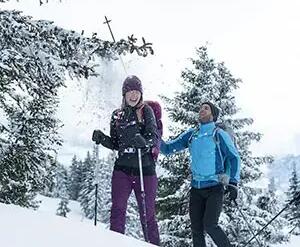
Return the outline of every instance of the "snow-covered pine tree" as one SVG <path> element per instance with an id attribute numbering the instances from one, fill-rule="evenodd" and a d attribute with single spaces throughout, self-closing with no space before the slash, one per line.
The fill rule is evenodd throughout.
<path id="1" fill-rule="evenodd" d="M 269 181 L 268 188 L 270 193 L 275 194 L 277 190 L 276 188 L 275 179 L 276 178 L 272 177 L 271 178 Z"/>
<path id="2" fill-rule="evenodd" d="M 94 215 L 95 195 L 95 161 L 90 154 L 90 152 L 87 152 L 87 156 L 83 162 L 82 173 L 82 179 L 81 188 L 79 194 L 78 200 L 80 203 L 83 212 L 86 217 L 90 219 L 93 219 Z"/>
<path id="3" fill-rule="evenodd" d="M 34 200 L 37 191 L 41 191 L 47 155 L 63 142 L 58 135 L 58 130 L 61 124 L 55 116 L 58 103 L 58 89 L 64 86 L 67 73 L 72 78 L 87 78 L 95 75 L 93 58 L 97 56 L 105 59 L 118 59 L 117 55 L 135 52 L 139 55 L 145 56 L 153 51 L 150 44 L 145 42 L 140 46 L 136 45 L 136 39 L 131 36 L 127 41 L 123 39 L 115 43 L 101 40 L 95 34 L 91 37 L 85 37 L 73 31 L 69 31 L 56 26 L 52 22 L 42 20 L 36 21 L 27 16 L 22 15 L 19 11 L 10 11 L 0 10 L 0 17 L 0 112 L 1 116 L 0 129 L 0 202 L 17 204 L 28 207 L 35 205 Z"/>
<path id="4" fill-rule="evenodd" d="M 213 102 L 222 110 L 219 119 L 228 126 L 232 128 L 236 134 L 237 142 L 241 157 L 242 165 L 239 202 L 239 208 L 243 211 L 246 216 L 255 233 L 274 216 L 265 210 L 261 209 L 256 206 L 256 199 L 259 195 L 259 190 L 248 184 L 257 180 L 261 175 L 260 167 L 265 163 L 271 161 L 271 157 L 254 157 L 249 149 L 250 144 L 254 141 L 259 141 L 262 135 L 245 129 L 253 123 L 252 118 L 245 118 L 239 119 L 233 117 L 239 110 L 235 102 L 234 90 L 238 88 L 242 80 L 234 78 L 224 63 L 218 63 L 208 56 L 207 47 L 200 47 L 197 51 L 197 57 L 191 60 L 192 64 L 191 68 L 186 69 L 182 72 L 183 86 L 182 91 L 176 93 L 173 99 L 163 97 L 166 103 L 166 109 L 173 124 L 171 131 L 175 137 L 188 127 L 193 127 L 198 123 L 199 107 L 201 102 L 208 100 Z M 176 246 L 180 247 L 189 246 L 191 241 L 190 224 L 188 213 L 188 202 L 190 178 L 189 165 L 189 160 L 186 151 L 163 159 L 161 163 L 162 167 L 168 172 L 160 178 L 159 185 L 158 213 L 161 229 L 163 246 Z M 244 220 L 240 216 L 235 205 L 226 203 L 224 211 L 221 217 L 221 224 L 234 245 L 240 246 L 246 243 L 251 235 Z M 270 226 L 260 237 L 260 241 L 266 246 L 284 240 L 284 235 L 279 227 Z M 257 246 L 257 242 L 253 241 L 250 246 Z"/>
<path id="5" fill-rule="evenodd" d="M 67 197 L 68 199 L 68 172 L 66 168 L 61 164 L 57 162 L 56 163 L 55 178 L 55 182 L 53 192 L 53 196 L 59 198 Z"/>
<path id="6" fill-rule="evenodd" d="M 290 205 L 287 209 L 286 216 L 290 222 L 291 227 L 292 225 L 291 233 L 296 235 L 300 235 L 300 201 L 296 201 L 296 202 Z M 287 203 L 288 203 L 299 195 L 300 191 L 300 182 L 296 167 L 296 163 L 294 161 L 293 166 L 293 170 L 291 174 L 291 176 L 289 180 L 289 189 L 286 194 L 287 194 Z"/>
<path id="7" fill-rule="evenodd" d="M 68 189 L 68 173 L 66 168 L 61 164 L 57 163 L 55 181 L 55 183 L 53 195 L 61 199 L 58 205 L 57 211 L 56 214 L 60 216 L 66 217 L 68 212 L 70 212 L 70 210 L 68 207 L 69 202 Z"/>
<path id="8" fill-rule="evenodd" d="M 87 156 L 82 165 L 81 179 L 80 186 L 80 190 L 78 200 L 80 203 L 83 212 L 86 217 L 90 219 L 94 219 L 95 215 L 96 184 L 98 184 L 97 203 L 97 220 L 105 224 L 109 223 L 110 210 L 111 202 L 111 179 L 113 166 L 112 164 L 113 160 L 110 154 L 107 159 L 103 159 L 99 160 L 96 154 L 98 148 L 95 144 L 92 156 L 88 151 Z"/>
<path id="9" fill-rule="evenodd" d="M 47 160 L 46 158 L 45 170 L 45 174 L 43 177 L 43 186 L 42 190 L 39 191 L 39 193 L 45 196 L 52 197 L 54 197 L 55 189 L 56 178 L 57 166 L 57 162 L 55 158 L 54 158 L 50 155 L 49 154 Z"/>
<path id="10" fill-rule="evenodd" d="M 69 196 L 71 200 L 76 200 L 78 199 L 82 181 L 82 176 L 83 178 L 82 172 L 83 164 L 82 166 L 82 161 L 77 160 L 77 158 L 75 154 L 73 158 L 72 157 L 71 165 L 69 169 L 68 186 L 68 190 Z"/>
<path id="11" fill-rule="evenodd" d="M 69 213 L 71 211 L 69 207 L 68 208 L 69 201 L 65 196 L 64 199 L 63 197 L 59 203 L 56 213 L 56 215 L 60 216 L 67 217 L 67 213 Z"/>
<path id="12" fill-rule="evenodd" d="M 268 212 L 269 214 L 267 216 L 270 221 L 270 216 L 274 217 L 278 213 L 285 207 L 283 200 L 282 202 L 282 197 L 276 194 L 274 188 L 271 187 L 273 186 L 268 186 L 268 188 L 266 188 L 260 191 L 257 191 L 258 196 L 256 202 L 256 206 L 261 210 L 260 214 L 260 216 L 262 212 Z M 277 218 L 277 219 L 272 222 L 271 226 L 267 228 L 264 232 L 263 236 L 263 240 L 267 240 L 270 242 L 280 242 L 287 239 L 287 236 L 284 236 L 282 232 L 279 232 L 278 238 L 274 238 L 275 234 L 277 230 L 275 229 L 282 229 L 283 226 L 287 226 L 288 222 L 285 217 L 282 217 L 284 215 L 280 215 L 282 216 Z"/>
<path id="13" fill-rule="evenodd" d="M 111 198 L 111 181 L 114 163 L 114 161 L 113 154 L 109 154 L 106 158 L 99 160 L 99 165 L 98 174 L 96 174 L 99 186 L 98 187 L 98 220 L 103 223 L 109 225 L 110 220 Z"/>
<path id="14" fill-rule="evenodd" d="M 276 195 L 276 190 L 274 177 L 273 177 L 268 181 L 270 181 L 267 187 L 268 188 L 263 189 L 258 198 L 256 203 L 258 207 L 264 210 L 266 210 L 270 212 L 275 215 L 276 214 L 283 208 L 284 204 L 277 194 Z"/>

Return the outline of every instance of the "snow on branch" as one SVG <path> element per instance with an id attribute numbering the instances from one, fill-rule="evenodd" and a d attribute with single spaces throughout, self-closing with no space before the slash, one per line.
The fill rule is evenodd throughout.
<path id="1" fill-rule="evenodd" d="M 31 20 L 31 17 L 21 15 L 20 11 L 0 11 L 0 17 L 1 23 L 0 30 L 2 34 L 0 41 L 1 52 L 0 53 L 0 66 L 6 70 L 10 66 L 8 54 L 13 54 L 20 59 L 27 57 L 32 57 L 45 63 L 48 59 L 56 67 L 67 69 L 71 76 L 81 77 L 82 76 L 87 77 L 94 74 L 94 65 L 89 63 L 95 55 L 109 59 L 118 59 L 117 55 L 136 52 L 138 55 L 145 56 L 149 54 L 153 54 L 152 43 L 146 43 L 144 39 L 141 46 L 137 45 L 137 39 L 132 36 L 126 40 L 122 39 L 116 43 L 102 40 L 93 35 L 92 37 L 85 37 L 74 31 L 69 31 L 53 25 L 53 22 L 41 20 L 37 21 Z"/>

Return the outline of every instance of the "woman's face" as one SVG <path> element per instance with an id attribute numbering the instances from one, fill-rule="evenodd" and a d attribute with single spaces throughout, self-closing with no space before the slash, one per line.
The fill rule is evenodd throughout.
<path id="1" fill-rule="evenodd" d="M 126 92 L 125 97 L 126 103 L 131 106 L 136 106 L 139 102 L 141 98 L 141 92 L 137 90 L 134 90 Z"/>

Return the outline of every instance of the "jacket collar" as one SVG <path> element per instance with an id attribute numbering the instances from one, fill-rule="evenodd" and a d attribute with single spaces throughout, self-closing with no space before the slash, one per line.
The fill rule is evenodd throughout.
<path id="1" fill-rule="evenodd" d="M 200 133 L 211 133 L 215 128 L 216 127 L 215 122 L 211 121 L 213 122 L 203 123 L 201 125 L 201 122 L 198 126 L 199 130 L 200 128 Z"/>

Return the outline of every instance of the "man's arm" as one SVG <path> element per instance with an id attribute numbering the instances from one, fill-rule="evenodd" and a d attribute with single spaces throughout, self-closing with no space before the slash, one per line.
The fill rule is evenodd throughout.
<path id="1" fill-rule="evenodd" d="M 183 150 L 188 147 L 190 137 L 191 137 L 194 131 L 194 129 L 189 129 L 181 134 L 176 138 L 173 140 L 166 142 L 165 142 L 162 140 L 160 148 L 161 153 L 162 153 L 165 155 L 167 155 L 175 153 L 179 151 Z"/>

